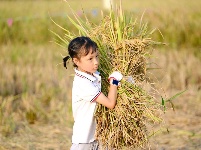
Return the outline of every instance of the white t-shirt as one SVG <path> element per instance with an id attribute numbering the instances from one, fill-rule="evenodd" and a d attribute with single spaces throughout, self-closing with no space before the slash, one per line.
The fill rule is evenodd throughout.
<path id="1" fill-rule="evenodd" d="M 75 75 L 73 83 L 72 94 L 72 106 L 74 121 L 73 132 L 72 139 L 72 143 L 76 144 L 83 143 L 89 143 L 94 141 L 95 139 L 94 134 L 95 136 L 96 123 L 94 115 L 96 107 L 96 98 L 100 95 L 101 91 L 101 77 L 99 76 L 99 72 L 97 72 L 92 75 L 79 71 L 75 68 Z"/>

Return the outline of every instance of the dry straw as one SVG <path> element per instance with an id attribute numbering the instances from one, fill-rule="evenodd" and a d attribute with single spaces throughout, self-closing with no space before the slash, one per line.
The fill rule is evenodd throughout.
<path id="1" fill-rule="evenodd" d="M 151 40 L 151 36 L 154 30 L 148 32 L 148 25 L 142 23 L 142 18 L 139 24 L 130 16 L 126 16 L 123 11 L 121 5 L 115 10 L 111 9 L 109 15 L 102 15 L 102 20 L 100 24 L 96 25 L 91 24 L 86 16 L 84 21 L 74 13 L 74 19 L 68 16 L 69 19 L 78 30 L 81 35 L 89 36 L 91 38 L 96 41 L 99 47 L 100 57 L 100 65 L 99 70 L 102 77 L 102 92 L 107 95 L 109 84 L 107 78 L 112 71 L 117 70 L 121 72 L 124 76 L 124 77 L 118 90 L 117 104 L 114 109 L 111 110 L 99 104 L 96 111 L 95 115 L 97 122 L 96 136 L 100 143 L 103 149 L 123 149 L 146 148 L 151 131 L 146 127 L 151 124 L 158 123 L 162 120 L 159 115 L 160 109 L 160 105 L 155 101 L 154 97 L 144 90 L 142 85 L 146 82 L 148 78 L 146 74 L 147 66 L 147 59 L 150 54 L 150 47 L 158 43 Z M 56 24 L 66 32 L 65 37 L 61 37 L 55 33 L 54 34 L 67 45 L 70 40 L 76 36 L 66 29 Z"/>

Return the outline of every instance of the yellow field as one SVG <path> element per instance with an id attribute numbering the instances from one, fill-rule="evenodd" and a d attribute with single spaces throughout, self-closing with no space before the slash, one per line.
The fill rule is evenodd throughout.
<path id="1" fill-rule="evenodd" d="M 61 54 L 66 55 L 66 50 L 49 41 L 54 41 L 54 36 L 48 29 L 53 30 L 61 34 L 63 33 L 50 20 L 48 13 L 60 24 L 68 28 L 75 30 L 64 15 L 70 11 L 66 3 L 62 1 L 0 1 L 0 12 L 0 69 L 0 150 L 54 149 L 62 150 L 69 149 L 71 143 L 71 139 L 73 120 L 71 110 L 71 102 L 72 66 L 67 70 L 61 65 L 56 65 L 62 62 Z M 175 111 L 169 109 L 164 115 L 164 122 L 161 132 L 157 132 L 156 136 L 151 138 L 150 145 L 150 149 L 176 149 L 201 149 L 201 72 L 200 67 L 201 65 L 200 52 L 201 37 L 200 22 L 200 0 L 194 0 L 190 2 L 183 0 L 175 1 L 171 0 L 165 1 L 154 0 L 152 1 L 138 0 L 134 1 L 128 0 L 123 1 L 123 6 L 128 13 L 134 12 L 136 17 L 140 18 L 145 10 L 144 20 L 150 23 L 150 27 L 156 27 L 162 32 L 165 42 L 169 43 L 169 46 L 156 47 L 150 62 L 154 62 L 151 66 L 159 69 L 150 70 L 148 74 L 154 78 L 155 85 L 158 89 L 155 96 L 160 103 L 161 97 L 168 98 L 180 91 L 187 90 L 184 94 L 174 100 Z M 69 1 L 72 8 L 79 14 L 82 7 L 85 9 L 92 22 L 99 22 L 100 9 L 103 9 L 102 1 L 95 1 L 90 0 L 80 1 Z M 9 17 L 13 19 L 13 23 L 11 27 L 7 25 Z M 163 38 L 157 32 L 155 38 L 160 41 Z"/>

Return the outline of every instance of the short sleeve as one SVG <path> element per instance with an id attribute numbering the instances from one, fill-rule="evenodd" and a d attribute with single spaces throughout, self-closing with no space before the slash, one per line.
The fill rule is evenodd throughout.
<path id="1" fill-rule="evenodd" d="M 92 102 L 96 100 L 97 98 L 101 93 L 101 92 L 98 86 L 94 85 L 93 82 L 89 81 L 85 82 L 84 84 L 80 85 L 79 86 L 79 95 L 80 99 L 87 101 L 88 101 Z"/>

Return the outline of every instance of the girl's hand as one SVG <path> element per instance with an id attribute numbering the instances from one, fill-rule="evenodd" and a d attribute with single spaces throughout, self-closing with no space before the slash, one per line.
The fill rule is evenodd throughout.
<path id="1" fill-rule="evenodd" d="M 109 76 L 108 80 L 110 81 L 110 79 L 115 79 L 113 80 L 122 81 L 120 80 L 124 77 L 123 76 L 120 72 L 116 71 L 115 71 Z"/>

